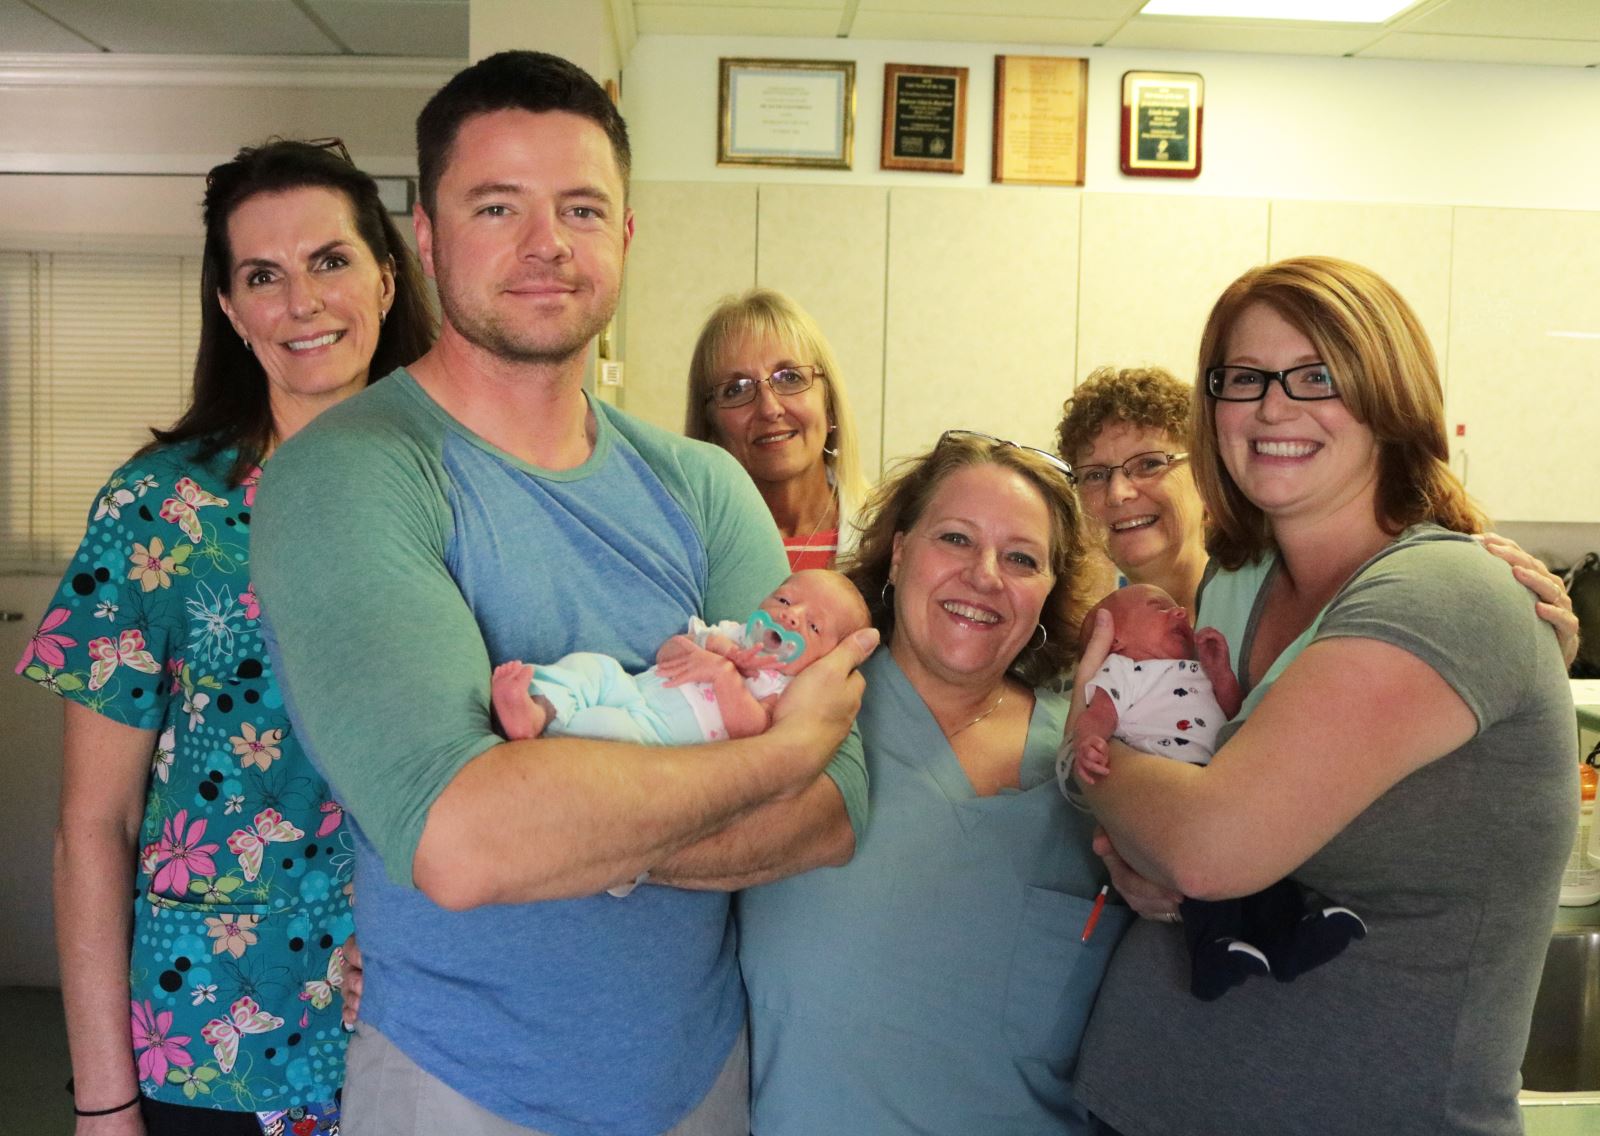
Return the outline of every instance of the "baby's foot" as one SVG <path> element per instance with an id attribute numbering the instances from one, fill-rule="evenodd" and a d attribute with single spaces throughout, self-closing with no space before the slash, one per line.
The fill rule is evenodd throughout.
<path id="1" fill-rule="evenodd" d="M 1272 968 L 1265 955 L 1256 947 L 1240 940 L 1224 938 L 1201 944 L 1193 953 L 1191 971 L 1191 993 L 1202 1001 L 1213 1001 L 1251 976 L 1272 973 Z"/>
<path id="2" fill-rule="evenodd" d="M 535 670 L 532 665 L 513 659 L 496 667 L 491 678 L 491 697 L 494 713 L 503 734 L 509 740 L 523 740 L 539 737 L 548 721 L 548 715 L 531 694 L 529 689 Z"/>

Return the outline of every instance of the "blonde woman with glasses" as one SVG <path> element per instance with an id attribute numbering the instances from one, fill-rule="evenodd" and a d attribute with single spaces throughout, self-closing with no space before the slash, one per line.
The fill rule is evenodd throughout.
<path id="1" fill-rule="evenodd" d="M 692 438 L 716 443 L 731 453 L 756 483 L 782 535 L 792 570 L 826 567 L 855 544 L 851 522 L 868 488 L 857 453 L 856 428 L 834 353 L 814 320 L 790 297 L 769 289 L 756 289 L 720 302 L 701 331 L 690 365 L 685 433 Z"/>

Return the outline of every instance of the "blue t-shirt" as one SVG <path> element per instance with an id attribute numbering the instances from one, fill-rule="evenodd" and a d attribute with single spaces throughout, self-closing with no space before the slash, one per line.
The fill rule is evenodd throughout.
<path id="1" fill-rule="evenodd" d="M 402 371 L 328 412 L 286 444 L 273 460 L 257 511 L 258 579 L 293 717 L 348 808 L 358 839 L 356 919 L 368 970 L 362 1015 L 425 1070 L 503 1118 L 559 1136 L 658 1134 L 689 1112 L 712 1084 L 744 1022 L 726 894 L 646 886 L 623 901 L 608 895 L 448 912 L 411 887 L 411 862 L 430 805 L 465 763 L 502 740 L 491 730 L 488 697 L 490 664 L 513 658 L 548 662 L 578 648 L 606 653 L 636 671 L 695 614 L 713 620 L 745 616 L 786 574 L 780 540 L 753 484 L 723 451 L 661 432 L 595 402 L 595 450 L 582 466 L 559 472 L 532 468 L 463 429 Z M 864 771 L 857 750 L 829 767 L 854 813 L 865 803 Z"/>

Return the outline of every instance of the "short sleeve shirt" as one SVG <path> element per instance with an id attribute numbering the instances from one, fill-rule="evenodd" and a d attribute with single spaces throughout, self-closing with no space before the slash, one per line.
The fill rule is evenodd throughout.
<path id="1" fill-rule="evenodd" d="M 345 1039 L 339 1024 L 340 944 L 352 929 L 348 906 L 352 849 L 340 807 L 307 759 L 289 720 L 259 630 L 259 609 L 250 578 L 250 524 L 256 474 L 237 487 L 227 483 L 231 452 L 200 464 L 187 448 L 166 448 L 131 460 L 112 475 L 91 507 L 85 535 L 16 671 L 22 676 L 115 722 L 154 733 L 139 844 L 130 971 L 134 1046 L 142 1094 L 171 1103 L 247 1111 L 329 1100 L 342 1082 Z"/>

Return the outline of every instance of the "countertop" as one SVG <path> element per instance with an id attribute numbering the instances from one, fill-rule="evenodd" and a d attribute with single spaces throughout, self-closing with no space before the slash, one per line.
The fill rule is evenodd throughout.
<path id="1" fill-rule="evenodd" d="M 1593 1136 L 1600 1131 L 1600 1092 L 1563 1094 L 1524 1093 L 1521 1098 L 1525 1136 Z M 1572 680 L 1572 693 L 1580 727 L 1588 732 L 1600 732 L 1600 680 Z M 1591 929 L 1600 930 L 1600 902 L 1585 907 L 1558 907 L 1555 923 L 1556 932 Z"/>
<path id="2" fill-rule="evenodd" d="M 1600 679 L 1574 679 L 1569 681 L 1580 727 L 1585 730 L 1600 732 Z"/>

